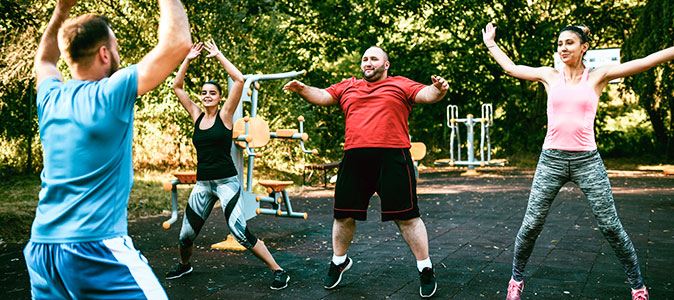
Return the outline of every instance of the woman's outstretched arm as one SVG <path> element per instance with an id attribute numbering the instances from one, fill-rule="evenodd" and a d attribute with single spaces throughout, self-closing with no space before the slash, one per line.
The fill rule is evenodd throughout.
<path id="1" fill-rule="evenodd" d="M 670 61 L 674 59 L 674 47 L 670 47 L 651 54 L 645 57 L 633 60 L 617 65 L 603 66 L 597 69 L 603 76 L 603 82 L 607 82 L 617 78 L 620 78 L 640 73 L 648 70 L 660 64 Z"/>
<path id="2" fill-rule="evenodd" d="M 516 65 L 500 48 L 495 41 L 496 28 L 492 23 L 488 23 L 486 27 L 482 30 L 483 40 L 488 49 L 494 58 L 507 74 L 520 79 L 543 82 L 545 84 L 549 84 L 550 76 L 554 73 L 554 69 L 549 67 L 532 67 L 524 65 Z"/>
<path id="3" fill-rule="evenodd" d="M 190 61 L 194 59 L 199 56 L 204 45 L 201 42 L 194 45 L 193 46 L 181 65 L 173 84 L 172 87 L 175 93 L 179 99 L 183 107 L 187 110 L 191 117 L 194 124 L 202 111 L 201 108 L 195 103 L 192 101 L 187 93 L 184 89 L 184 81 L 185 75 L 190 63 Z"/>

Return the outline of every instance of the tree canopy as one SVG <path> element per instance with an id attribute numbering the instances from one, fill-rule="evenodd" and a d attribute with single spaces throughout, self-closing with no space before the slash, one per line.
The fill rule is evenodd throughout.
<path id="1" fill-rule="evenodd" d="M 482 43 L 480 30 L 490 21 L 498 26 L 496 41 L 516 63 L 534 66 L 551 66 L 558 30 L 568 24 L 587 24 L 593 32 L 592 48 L 623 47 L 624 60 L 640 57 L 672 45 L 672 5 L 665 1 L 650 0 L 646 5 L 636 1 L 485 1 L 463 0 L 452 1 L 334 0 L 278 0 L 221 1 L 183 0 L 191 24 L 194 41 L 214 40 L 221 50 L 244 74 L 275 73 L 306 69 L 308 74 L 297 79 L 322 89 L 351 76 L 360 77 L 359 60 L 363 50 L 375 44 L 387 50 L 391 61 L 390 72 L 429 85 L 431 75 L 443 76 L 451 86 L 445 100 L 431 105 L 416 105 L 410 117 L 410 133 L 413 140 L 425 142 L 433 157 L 448 156 L 445 108 L 450 103 L 459 106 L 462 117 L 469 113 L 478 114 L 481 103 L 493 103 L 495 114 L 492 142 L 495 153 L 506 156 L 537 152 L 541 147 L 546 125 L 546 95 L 541 85 L 507 76 L 491 57 Z M 32 0 L 1 0 L 0 38 L 3 56 L 0 66 L 1 87 L 0 92 L 0 172 L 24 171 L 35 172 L 41 168 L 41 152 L 33 102 L 35 96 L 32 67 L 36 47 L 55 3 Z M 672 64 L 668 63 L 652 71 L 624 80 L 622 95 L 604 93 L 596 127 L 600 149 L 623 155 L 639 155 L 643 149 L 615 152 L 616 144 L 638 140 L 655 154 L 672 153 Z M 297 116 L 302 115 L 306 118 L 305 129 L 310 135 L 309 146 L 322 152 L 316 157 L 304 157 L 292 143 L 274 143 L 265 149 L 263 163 L 273 168 L 293 169 L 297 160 L 330 161 L 341 159 L 344 133 L 344 117 L 339 107 L 313 106 L 295 95 L 280 90 L 285 82 L 278 80 L 262 82 L 259 113 L 275 128 L 295 126 Z M 194 166 L 195 157 L 191 142 L 192 123 L 171 91 L 172 76 L 164 84 L 139 99 L 136 114 L 134 148 L 135 167 L 189 168 Z M 71 15 L 92 12 L 109 16 L 119 42 L 123 67 L 137 62 L 156 44 L 158 9 L 156 0 L 79 2 Z M 226 72 L 214 61 L 201 57 L 191 65 L 186 77 L 185 90 L 195 95 L 205 80 L 226 81 Z M 635 110 L 645 111 L 651 126 L 639 131 L 627 129 L 618 134 L 608 129 L 606 120 L 626 115 Z M 639 105 L 629 105 L 631 91 L 638 95 Z M 640 120 L 633 120 L 628 128 L 644 128 Z M 59 67 L 67 75 L 67 68 L 62 62 Z"/>

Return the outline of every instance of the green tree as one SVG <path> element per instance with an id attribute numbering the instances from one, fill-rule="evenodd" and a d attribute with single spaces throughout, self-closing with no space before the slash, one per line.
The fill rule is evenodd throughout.
<path id="1" fill-rule="evenodd" d="M 654 138 L 657 151 L 666 155 L 668 159 L 674 159 L 674 63 L 664 63 L 646 72 L 625 78 L 624 82 L 627 90 L 633 91 L 638 97 L 640 106 L 646 110 L 654 132 Z M 674 2 L 662 0 L 649 0 L 646 5 L 640 8 L 637 15 L 637 20 L 622 48 L 622 53 L 625 61 L 641 58 L 657 51 L 674 45 Z"/>

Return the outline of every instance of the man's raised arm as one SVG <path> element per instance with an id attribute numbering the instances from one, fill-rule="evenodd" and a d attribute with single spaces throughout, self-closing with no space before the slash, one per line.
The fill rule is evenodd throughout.
<path id="1" fill-rule="evenodd" d="M 182 61 L 190 50 L 191 44 L 191 40 L 189 24 L 184 8 L 179 0 L 159 0 L 160 13 L 160 17 L 158 33 L 158 44 L 137 64 L 138 74 L 138 94 L 139 96 L 153 89 L 166 79 Z"/>
<path id="2" fill-rule="evenodd" d="M 315 87 L 309 86 L 301 82 L 296 80 L 292 80 L 283 87 L 283 90 L 288 90 L 298 94 L 307 101 L 313 104 L 324 106 L 338 104 L 337 100 L 332 97 L 332 95 L 323 89 L 320 89 Z"/>
<path id="3" fill-rule="evenodd" d="M 35 59 L 36 81 L 38 87 L 43 80 L 50 77 L 54 77 L 63 82 L 62 76 L 56 67 L 60 56 L 60 51 L 58 47 L 58 33 L 59 29 L 63 23 L 68 17 L 71 9 L 78 0 L 63 0 L 57 2 L 55 9 L 46 29 L 41 38 L 37 51 Z"/>
<path id="4" fill-rule="evenodd" d="M 415 100 L 416 103 L 421 104 L 430 104 L 441 100 L 446 95 L 448 88 L 448 84 L 442 77 L 438 76 L 431 76 L 432 84 L 427 86 L 417 93 Z"/>

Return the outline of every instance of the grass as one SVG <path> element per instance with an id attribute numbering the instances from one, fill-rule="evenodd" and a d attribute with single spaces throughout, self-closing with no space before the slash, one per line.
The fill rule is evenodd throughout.
<path id="1" fill-rule="evenodd" d="M 24 243 L 29 239 L 31 225 L 35 216 L 41 182 L 38 174 L 26 175 L 7 176 L 0 180 L 0 225 L 0 243 Z M 173 171 L 153 170 L 136 170 L 134 178 L 134 185 L 131 191 L 128 206 L 128 219 L 133 220 L 148 216 L 165 215 L 170 215 L 171 205 L 171 193 L 162 189 L 162 184 L 173 179 Z M 301 185 L 302 179 L 301 175 L 260 167 L 254 173 L 255 178 L 254 183 L 259 179 L 292 180 Z M 193 185 L 178 185 L 179 208 L 184 209 Z M 266 193 L 261 186 L 254 184 L 253 192 L 262 194 Z"/>
<path id="2" fill-rule="evenodd" d="M 0 243 L 22 243 L 27 241 L 30 235 L 30 227 L 34 218 L 40 187 L 39 175 L 18 175 L 4 177 L 0 182 L 0 236 Z M 173 179 L 172 171 L 152 170 L 140 170 L 135 172 L 135 182 L 131 192 L 128 207 L 128 220 L 135 220 L 146 216 L 169 215 L 171 207 L 170 198 L 170 193 L 162 190 L 162 184 Z M 643 158 L 610 158 L 604 159 L 607 169 L 618 170 L 661 170 L 665 165 L 656 159 Z M 255 180 L 260 179 L 293 180 L 298 187 L 302 182 L 302 174 L 298 174 L 260 167 L 254 173 Z M 508 159 L 511 166 L 523 168 L 535 168 L 539 154 L 528 154 Z M 184 208 L 191 189 L 193 185 L 178 185 L 179 208 Z M 263 194 L 264 190 L 261 186 L 254 184 L 253 192 Z M 422 164 L 429 167 L 433 166 L 433 161 L 429 159 L 423 159 Z M 320 176 L 313 176 L 311 184 L 318 184 Z"/>

